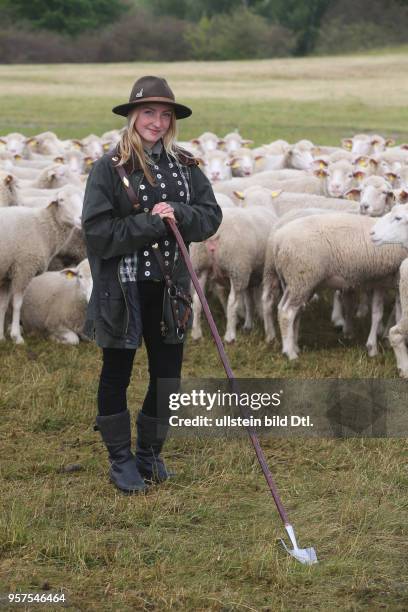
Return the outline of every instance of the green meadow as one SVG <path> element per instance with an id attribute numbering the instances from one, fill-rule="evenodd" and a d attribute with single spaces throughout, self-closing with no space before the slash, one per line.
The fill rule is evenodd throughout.
<path id="1" fill-rule="evenodd" d="M 140 496 L 124 496 L 109 484 L 107 454 L 93 428 L 96 393 L 101 362 L 99 348 L 88 342 L 76 347 L 59 346 L 41 338 L 28 337 L 24 346 L 0 343 L 0 476 L 2 483 L 0 506 L 0 592 L 64 591 L 68 599 L 64 609 L 75 611 L 285 611 L 377 610 L 402 611 L 408 609 L 407 551 L 408 445 L 405 439 L 282 439 L 262 436 L 261 443 L 302 547 L 315 546 L 320 564 L 306 568 L 287 555 L 278 541 L 285 533 L 250 444 L 246 438 L 171 437 L 164 450 L 165 459 L 178 476 Z M 180 124 L 180 139 L 187 139 L 209 130 L 222 136 L 235 128 L 258 145 L 281 137 L 291 142 L 306 137 L 320 144 L 338 144 L 341 138 L 366 130 L 395 138 L 399 143 L 408 141 L 407 78 L 408 56 L 402 53 L 381 55 L 214 63 L 25 66 L 0 66 L 0 135 L 16 131 L 29 135 L 52 129 L 62 138 L 99 134 L 124 124 L 109 109 L 128 98 L 132 82 L 145 73 L 166 76 L 179 99 L 193 107 L 193 116 Z M 240 332 L 237 342 L 226 347 L 236 377 L 284 378 L 397 378 L 393 351 L 382 341 L 378 357 L 369 359 L 364 346 L 369 327 L 368 318 L 358 323 L 356 338 L 347 341 L 330 326 L 330 297 L 326 295 L 308 307 L 301 324 L 301 358 L 290 364 L 280 353 L 279 345 L 266 345 L 259 322 L 251 333 Z M 187 341 L 183 371 L 185 377 L 224 377 L 214 344 L 206 328 L 202 342 Z M 128 404 L 135 418 L 147 387 L 146 355 L 143 347 L 136 357 Z M 218 302 L 210 301 L 220 332 L 224 334 L 224 322 Z M 21 608 L 58 610 L 54 605 Z"/>

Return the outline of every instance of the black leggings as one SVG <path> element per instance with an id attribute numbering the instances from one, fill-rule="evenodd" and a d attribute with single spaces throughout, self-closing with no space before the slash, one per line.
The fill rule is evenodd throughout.
<path id="1" fill-rule="evenodd" d="M 142 412 L 151 417 L 162 417 L 168 415 L 168 401 L 159 407 L 157 400 L 157 378 L 163 378 L 180 379 L 183 354 L 183 344 L 165 344 L 160 333 L 160 323 L 162 312 L 162 300 L 164 288 L 164 283 L 151 281 L 141 281 L 138 285 L 141 307 L 141 314 L 143 329 L 143 335 L 148 357 L 148 366 L 150 378 L 147 392 L 142 407 Z M 130 381 L 136 349 L 125 349 L 103 348 L 103 364 L 99 381 L 98 396 L 98 413 L 105 416 L 118 413 L 127 409 L 126 391 Z"/>

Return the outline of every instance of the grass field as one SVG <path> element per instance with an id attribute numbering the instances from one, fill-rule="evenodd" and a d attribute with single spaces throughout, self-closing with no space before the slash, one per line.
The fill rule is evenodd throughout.
<path id="1" fill-rule="evenodd" d="M 141 497 L 122 497 L 107 481 L 107 456 L 93 427 L 100 356 L 94 344 L 66 347 L 30 337 L 22 348 L 7 342 L 0 345 L 0 466 L 2 482 L 0 521 L 0 593 L 65 589 L 69 600 L 68 610 L 122 611 L 207 610 L 220 612 L 255 611 L 407 610 L 408 584 L 406 573 L 408 446 L 405 440 L 290 440 L 263 438 L 262 444 L 302 546 L 316 546 L 320 564 L 307 568 L 288 558 L 276 540 L 284 533 L 247 439 L 172 438 L 166 446 L 165 458 L 179 476 Z M 134 78 L 149 73 L 166 75 L 180 99 L 193 106 L 194 116 L 181 125 L 182 139 L 210 130 L 222 135 L 235 127 L 258 144 L 280 137 L 291 141 L 305 137 L 321 143 L 336 144 L 341 137 L 368 130 L 395 137 L 399 142 L 408 140 L 407 80 L 403 78 L 408 66 L 406 54 L 378 56 L 206 64 L 74 66 L 0 66 L 0 134 L 18 130 L 29 135 L 51 128 L 64 138 L 99 133 L 123 123 L 109 112 L 112 105 L 126 99 Z M 364 346 L 369 321 L 362 321 L 355 340 L 346 342 L 330 327 L 330 301 L 323 299 L 309 307 L 301 327 L 302 356 L 297 363 L 288 363 L 275 347 L 266 346 L 259 326 L 250 334 L 240 333 L 237 343 L 226 348 L 235 374 L 240 377 L 295 378 L 395 378 L 394 354 L 383 344 L 378 358 L 368 359 Z M 203 343 L 187 342 L 183 376 L 223 377 L 217 355 L 207 330 Z M 144 349 L 137 355 L 128 403 L 135 417 L 148 383 Z M 216 319 L 224 332 L 218 305 L 214 305 Z M 64 468 L 77 463 L 82 469 L 71 473 Z"/>

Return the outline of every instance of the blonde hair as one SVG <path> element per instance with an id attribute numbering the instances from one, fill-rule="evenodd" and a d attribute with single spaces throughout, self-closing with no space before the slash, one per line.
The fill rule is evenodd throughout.
<path id="1" fill-rule="evenodd" d="M 119 165 L 124 165 L 132 158 L 132 154 L 135 156 L 148 181 L 152 186 L 155 185 L 153 177 L 150 168 L 154 163 L 150 157 L 145 153 L 142 140 L 135 127 L 136 121 L 141 108 L 139 107 L 128 115 L 128 124 L 122 135 L 118 145 L 118 153 L 120 158 Z M 176 145 L 177 129 L 176 118 L 174 110 L 172 109 L 170 124 L 168 129 L 163 138 L 163 145 L 167 154 L 175 157 L 178 162 L 180 149 Z"/>

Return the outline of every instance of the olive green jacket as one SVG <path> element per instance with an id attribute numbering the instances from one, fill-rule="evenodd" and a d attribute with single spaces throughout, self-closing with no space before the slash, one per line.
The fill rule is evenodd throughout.
<path id="1" fill-rule="evenodd" d="M 82 223 L 93 282 L 93 289 L 88 308 L 84 332 L 102 347 L 111 348 L 136 348 L 134 339 L 131 343 L 127 335 L 130 316 L 128 294 L 130 283 L 121 283 L 119 269 L 122 257 L 158 240 L 170 231 L 160 216 L 144 212 L 139 208 L 135 210 L 112 163 L 112 152 L 106 154 L 95 163 L 88 177 L 83 206 Z M 179 229 L 186 243 L 203 241 L 215 233 L 222 220 L 222 212 L 216 201 L 210 182 L 200 169 L 185 156 L 182 160 L 182 165 L 188 166 L 191 195 L 190 205 L 183 202 L 171 202 Z M 190 284 L 187 267 L 180 255 L 173 271 L 173 280 L 188 293 Z M 125 168 L 136 195 L 143 176 L 143 172 L 134 164 Z M 140 307 L 132 305 L 132 320 L 136 320 L 137 333 L 139 338 L 137 345 L 141 344 L 142 328 L 140 316 Z M 165 342 L 180 342 L 174 330 L 170 330 Z"/>

